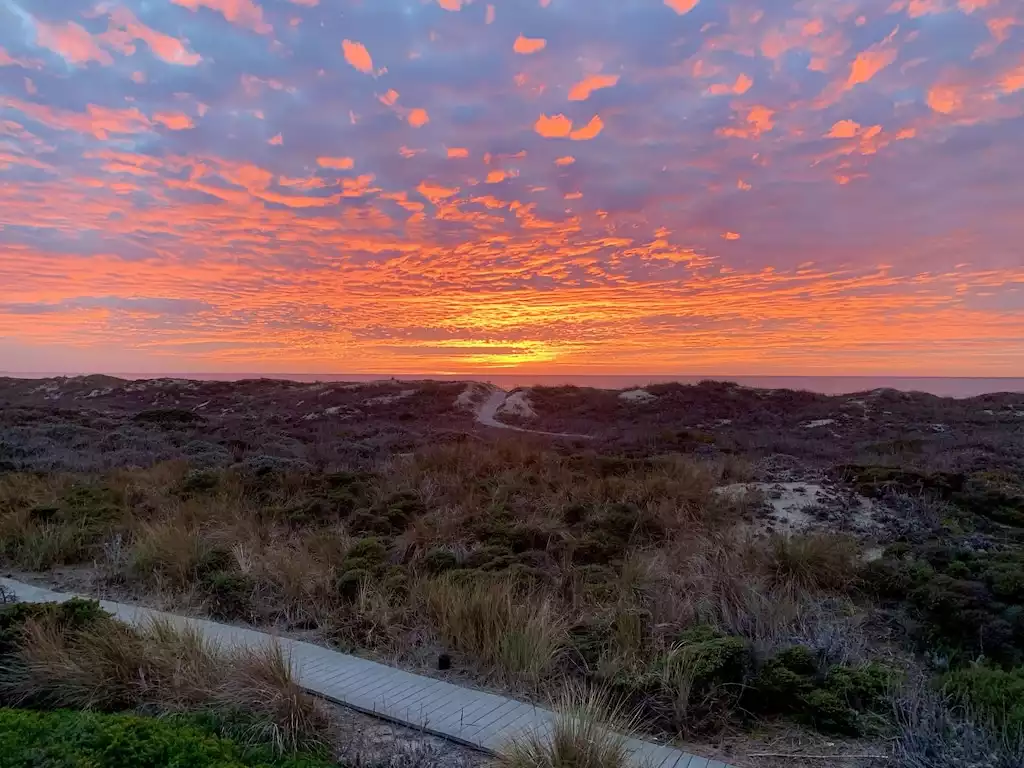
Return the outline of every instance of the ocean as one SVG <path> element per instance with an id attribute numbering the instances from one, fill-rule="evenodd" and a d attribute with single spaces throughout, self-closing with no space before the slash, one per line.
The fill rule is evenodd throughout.
<path id="1" fill-rule="evenodd" d="M 270 373 L 178 373 L 109 373 L 123 379 L 165 378 L 185 378 L 226 381 L 257 378 L 285 379 L 304 382 L 331 381 L 362 382 L 393 378 L 399 380 L 475 380 L 489 382 L 504 389 L 529 386 L 557 386 L 570 385 L 608 389 L 623 389 L 641 387 L 649 384 L 674 382 L 693 384 L 706 380 L 729 381 L 752 388 L 805 390 L 825 394 L 846 394 L 884 388 L 906 391 L 918 391 L 946 397 L 963 398 L 998 392 L 1024 393 L 1024 378 L 841 376 L 704 376 L 639 374 L 625 375 L 534 374 L 483 372 L 454 375 L 426 374 L 292 374 Z M 68 374 L 30 372 L 0 374 L 20 378 L 43 378 Z"/>

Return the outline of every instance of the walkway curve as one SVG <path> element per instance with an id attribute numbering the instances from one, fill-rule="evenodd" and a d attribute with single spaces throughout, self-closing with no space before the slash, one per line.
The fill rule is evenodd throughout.
<path id="1" fill-rule="evenodd" d="M 524 428 L 507 424 L 496 419 L 497 412 L 508 397 L 508 392 L 495 388 L 484 402 L 477 408 L 476 419 L 479 423 L 492 427 L 525 433 L 564 438 L 579 439 L 594 439 L 591 435 L 549 432 Z"/>
<path id="2" fill-rule="evenodd" d="M 307 643 L 205 620 L 181 616 L 123 603 L 100 601 L 101 607 L 123 622 L 139 625 L 157 619 L 170 622 L 174 626 L 194 629 L 218 646 L 259 648 L 277 642 L 290 658 L 296 681 L 306 691 L 339 704 L 491 753 L 512 739 L 532 733 L 549 734 L 554 718 L 552 711 L 494 694 L 462 687 Z M 685 753 L 672 747 L 629 738 L 634 764 L 646 768 L 730 768 L 723 763 Z M 57 592 L 0 577 L 0 586 L 24 602 L 61 602 L 84 595 Z"/>

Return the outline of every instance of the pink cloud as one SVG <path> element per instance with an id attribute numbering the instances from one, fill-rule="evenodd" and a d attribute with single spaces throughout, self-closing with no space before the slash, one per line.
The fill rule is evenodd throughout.
<path id="1" fill-rule="evenodd" d="M 262 8 L 251 0 L 171 0 L 171 2 L 196 12 L 201 6 L 217 12 L 224 16 L 228 21 L 261 34 L 266 34 L 272 31 L 272 27 L 264 21 Z"/>
<path id="2" fill-rule="evenodd" d="M 36 30 L 36 44 L 52 51 L 71 63 L 81 65 L 94 61 L 107 66 L 113 64 L 113 59 L 107 51 L 100 47 L 90 34 L 80 25 L 74 22 L 50 24 L 37 20 L 35 24 Z"/>

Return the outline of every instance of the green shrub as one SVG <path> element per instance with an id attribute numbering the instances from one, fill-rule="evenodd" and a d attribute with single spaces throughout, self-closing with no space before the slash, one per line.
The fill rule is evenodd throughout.
<path id="1" fill-rule="evenodd" d="M 40 712 L 0 708 L 0 767 L 7 768 L 45 766 L 51 768 L 244 768 L 325 768 L 328 764 L 312 756 L 275 757 L 269 751 L 241 746 L 183 719 L 157 719 L 126 715 L 109 715 L 72 711 Z"/>
<path id="2" fill-rule="evenodd" d="M 187 409 L 177 408 L 156 408 L 139 411 L 133 418 L 137 422 L 151 424 L 167 428 L 172 428 L 178 426 L 187 426 L 205 422 L 204 418 L 199 414 Z"/>
<path id="3" fill-rule="evenodd" d="M 428 572 L 435 574 L 439 574 L 459 567 L 459 563 L 455 553 L 448 549 L 438 547 L 428 551 L 424 559 L 424 564 Z"/>
<path id="4" fill-rule="evenodd" d="M 735 715 L 751 671 L 753 658 L 750 643 L 744 638 L 722 634 L 711 627 L 702 625 L 683 632 L 675 643 L 638 674 L 624 668 L 615 675 L 614 687 L 641 708 L 644 717 L 659 727 L 677 731 L 702 732 L 719 728 Z"/>
<path id="5" fill-rule="evenodd" d="M 190 470 L 181 483 L 179 489 L 179 493 L 184 496 L 200 495 L 211 491 L 217 488 L 220 479 L 218 473 L 210 470 Z"/>
<path id="6" fill-rule="evenodd" d="M 249 619 L 253 612 L 252 597 L 254 585 L 248 577 L 241 573 L 229 571 L 217 571 L 204 577 L 203 582 L 208 595 L 208 610 L 212 618 L 224 620 Z"/>
<path id="7" fill-rule="evenodd" d="M 895 679 L 895 671 L 875 663 L 859 666 L 836 665 L 827 668 L 809 648 L 795 646 L 779 652 L 765 663 L 750 684 L 751 692 L 749 704 L 761 714 L 787 714 L 807 722 L 822 731 L 859 735 L 867 729 L 867 713 L 883 711 L 886 706 L 886 696 Z"/>
<path id="8" fill-rule="evenodd" d="M 402 492 L 393 495 L 371 506 L 355 510 L 347 520 L 348 529 L 356 534 L 389 537 L 400 533 L 416 518 L 426 513 L 426 508 L 415 492 Z"/>
<path id="9" fill-rule="evenodd" d="M 110 615 L 101 609 L 98 601 L 74 598 L 63 603 L 13 603 L 0 605 L 0 658 L 14 652 L 18 647 L 25 624 L 30 621 L 43 622 L 51 622 L 63 632 L 76 632 L 93 627 L 100 622 L 109 619 Z"/>
<path id="10" fill-rule="evenodd" d="M 363 568 L 355 567 L 357 568 L 349 568 L 339 574 L 335 582 L 335 588 L 341 598 L 350 601 L 355 599 L 361 587 L 366 583 L 372 580 L 373 576 L 371 572 Z"/>
<path id="11" fill-rule="evenodd" d="M 948 692 L 972 707 L 986 718 L 990 718 L 1007 733 L 1024 733 L 1024 667 L 1017 667 L 1007 670 L 981 665 L 972 665 L 953 671 L 945 676 L 944 683 Z"/>
<path id="12" fill-rule="evenodd" d="M 1024 553 L 1018 550 L 975 551 L 944 543 L 932 543 L 914 549 L 907 558 L 886 557 L 862 568 L 861 577 L 865 589 L 874 595 L 901 602 L 918 622 L 917 639 L 932 650 L 972 658 L 983 655 L 1002 664 L 1012 665 L 1024 662 Z"/>

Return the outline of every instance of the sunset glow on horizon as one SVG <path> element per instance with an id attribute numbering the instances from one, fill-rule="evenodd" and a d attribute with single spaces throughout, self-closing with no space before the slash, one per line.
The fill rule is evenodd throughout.
<path id="1" fill-rule="evenodd" d="M 1024 376 L 1024 3 L 1014 0 L 225 0 L 0 0 L 0 371 L 511 373 L 659 373 Z"/>

